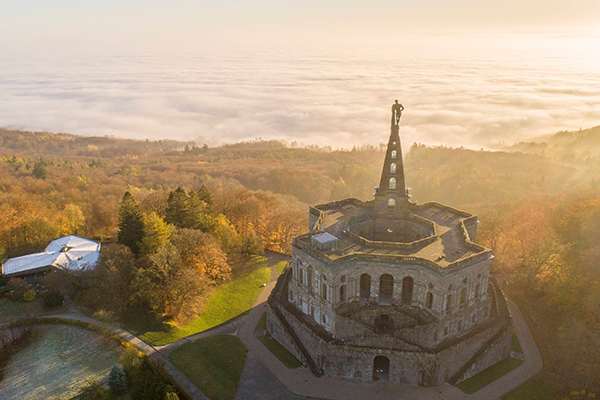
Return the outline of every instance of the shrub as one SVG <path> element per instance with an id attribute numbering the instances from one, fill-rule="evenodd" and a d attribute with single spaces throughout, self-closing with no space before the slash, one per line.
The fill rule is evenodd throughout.
<path id="1" fill-rule="evenodd" d="M 9 281 L 7 286 L 12 300 L 17 301 L 23 300 L 24 294 L 30 289 L 30 285 L 24 280 L 20 278 L 11 278 Z"/>
<path id="2" fill-rule="evenodd" d="M 133 373 L 133 381 L 130 394 L 131 400 L 163 399 L 165 397 L 167 390 L 167 386 L 164 382 L 160 373 L 148 357 L 144 356 L 139 366 Z"/>
<path id="3" fill-rule="evenodd" d="M 97 382 L 92 382 L 83 388 L 78 396 L 78 400 L 109 400 L 110 398 L 108 390 L 103 387 Z"/>
<path id="4" fill-rule="evenodd" d="M 58 292 L 56 291 L 49 291 L 43 298 L 44 305 L 49 308 L 52 308 L 57 307 L 63 304 L 64 299 L 62 295 Z"/>
<path id="5" fill-rule="evenodd" d="M 168 392 L 165 397 L 165 400 L 179 400 L 179 398 L 177 394 L 173 392 Z"/>
<path id="6" fill-rule="evenodd" d="M 121 393 L 126 391 L 128 387 L 127 378 L 126 374 L 120 367 L 115 365 L 111 370 L 109 377 L 109 386 L 111 390 L 115 393 Z"/>
<path id="7" fill-rule="evenodd" d="M 28 289 L 23 295 L 23 300 L 27 302 L 31 302 L 31 301 L 35 300 L 36 296 L 36 292 L 32 289 Z"/>

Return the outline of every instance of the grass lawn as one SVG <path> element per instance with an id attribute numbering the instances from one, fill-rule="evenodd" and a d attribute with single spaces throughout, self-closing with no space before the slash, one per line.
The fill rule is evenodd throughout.
<path id="1" fill-rule="evenodd" d="M 280 260 L 275 263 L 275 267 L 276 267 L 279 274 L 281 275 L 288 264 L 288 262 L 284 260 Z"/>
<path id="2" fill-rule="evenodd" d="M 560 395 L 548 384 L 539 378 L 533 377 L 506 395 L 502 400 L 558 400 Z"/>
<path id="3" fill-rule="evenodd" d="M 262 285 L 270 281 L 270 272 L 266 260 L 262 257 L 255 257 L 245 265 L 236 267 L 232 281 L 216 289 L 204 305 L 201 315 L 187 325 L 181 326 L 170 323 L 164 324 L 162 329 L 156 329 L 156 326 L 133 326 L 129 324 L 125 326 L 147 343 L 155 345 L 165 345 L 190 335 L 201 332 L 222 324 L 246 312 L 251 309 L 260 293 L 263 289 Z"/>
<path id="4" fill-rule="evenodd" d="M 247 355 L 247 348 L 237 337 L 230 335 L 218 335 L 205 338 L 180 346 L 170 353 L 169 360 L 181 371 L 211 400 L 230 400 L 235 397 Z"/>
<path id="5" fill-rule="evenodd" d="M 256 331 L 266 330 L 266 313 L 267 312 L 263 313 L 257 324 L 255 328 L 255 332 Z"/>
<path id="6" fill-rule="evenodd" d="M 517 335 L 513 333 L 512 337 L 511 350 L 514 352 L 523 353 L 523 351 L 519 341 Z"/>
<path id="7" fill-rule="evenodd" d="M 457 387 L 463 391 L 463 392 L 471 394 L 476 392 L 509 372 L 523 364 L 522 360 L 507 358 L 498 363 L 480 372 L 468 379 L 458 384 Z"/>
<path id="8" fill-rule="evenodd" d="M 263 335 L 258 337 L 259 341 L 273 353 L 287 368 L 292 369 L 300 367 L 303 364 L 291 353 L 272 337 L 269 335 Z"/>

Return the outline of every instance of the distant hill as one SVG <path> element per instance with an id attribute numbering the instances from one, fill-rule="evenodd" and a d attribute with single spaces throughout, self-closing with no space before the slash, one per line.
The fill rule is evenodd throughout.
<path id="1" fill-rule="evenodd" d="M 537 141 L 527 142 L 522 142 L 509 146 L 502 147 L 502 150 L 541 155 L 563 162 L 574 163 L 580 163 L 600 160 L 600 126 L 578 131 L 560 131 L 546 139 Z"/>

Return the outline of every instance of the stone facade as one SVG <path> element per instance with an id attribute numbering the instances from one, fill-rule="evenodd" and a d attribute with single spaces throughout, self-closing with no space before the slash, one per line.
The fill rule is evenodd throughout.
<path id="1" fill-rule="evenodd" d="M 291 266 L 279 280 L 269 300 L 267 331 L 316 373 L 364 381 L 382 381 L 394 384 L 435 385 L 448 381 L 458 382 L 510 355 L 510 316 L 501 291 L 489 282 L 490 251 L 476 244 L 477 218 L 469 214 L 437 203 L 416 204 L 410 201 L 404 182 L 398 126 L 393 124 L 381 180 L 374 200 L 367 202 L 350 199 L 312 207 L 309 211 L 309 234 L 294 238 Z M 328 247 L 316 247 L 316 234 L 336 242 Z"/>

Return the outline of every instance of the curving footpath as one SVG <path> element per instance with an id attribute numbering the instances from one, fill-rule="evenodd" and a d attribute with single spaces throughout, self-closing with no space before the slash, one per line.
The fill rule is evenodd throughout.
<path id="1" fill-rule="evenodd" d="M 252 398 L 261 399 L 292 399 L 315 398 L 335 400 L 360 399 L 370 400 L 375 398 L 383 400 L 415 399 L 424 400 L 484 400 L 499 399 L 538 373 L 542 367 L 542 359 L 535 342 L 522 315 L 515 303 L 508 299 L 509 308 L 513 318 L 513 327 L 523 349 L 524 364 L 473 394 L 467 394 L 447 383 L 436 387 L 419 387 L 368 382 L 357 382 L 339 378 L 325 377 L 317 378 L 306 368 L 287 369 L 257 338 L 254 330 L 261 316 L 267 309 L 267 299 L 274 287 L 279 274 L 273 262 L 284 257 L 271 255 L 268 258 L 271 265 L 271 280 L 260 294 L 253 308 L 247 316 L 238 318 L 225 325 L 184 338 L 165 346 L 151 346 L 133 334 L 119 327 L 85 316 L 71 306 L 69 313 L 40 317 L 81 321 L 107 329 L 156 361 L 191 399 L 208 400 L 206 396 L 180 371 L 168 361 L 168 354 L 181 345 L 209 336 L 221 334 L 236 334 L 248 348 L 249 353 L 237 398 L 244 400 Z M 274 377 L 279 382 L 273 382 Z"/>

